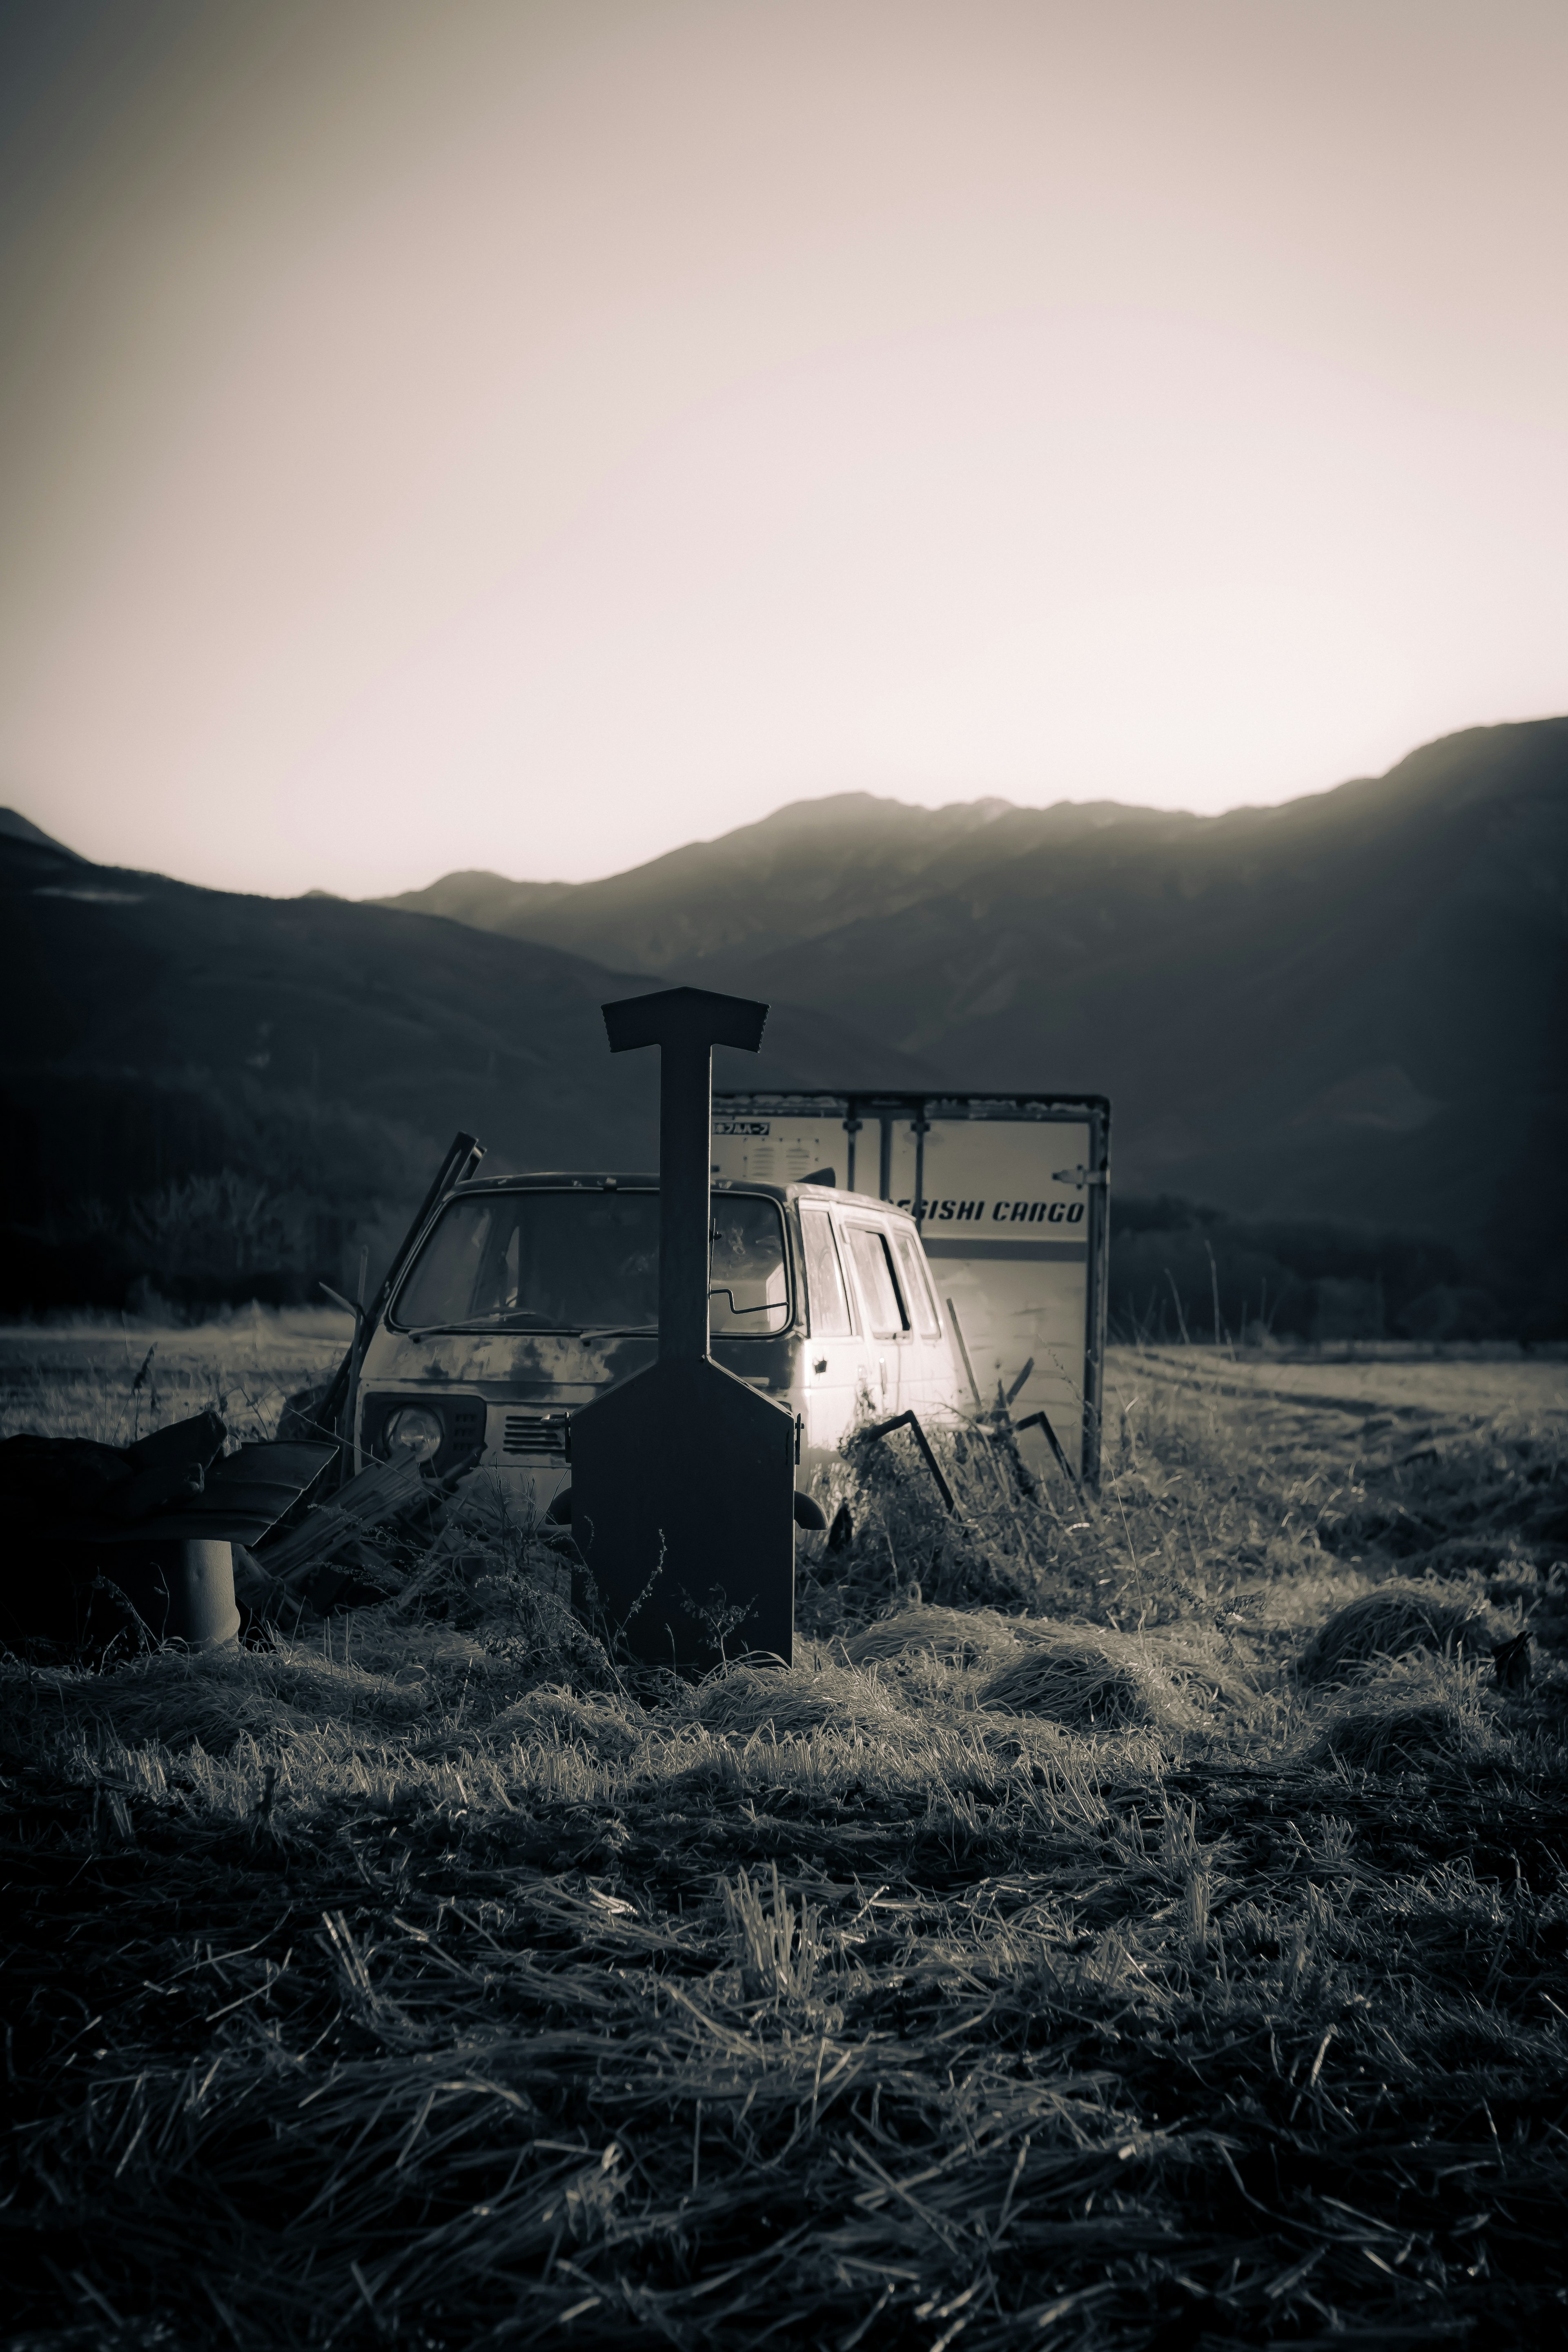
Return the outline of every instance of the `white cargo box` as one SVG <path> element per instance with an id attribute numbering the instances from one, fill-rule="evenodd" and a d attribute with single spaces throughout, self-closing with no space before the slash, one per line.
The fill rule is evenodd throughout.
<path id="1" fill-rule="evenodd" d="M 1071 1465 L 1089 1486 L 1098 1481 L 1107 1284 L 1110 1105 L 1105 1097 L 924 1093 L 862 1095 L 781 1091 L 713 1094 L 713 1176 L 778 1183 L 814 1181 L 890 1201 L 916 1214 L 939 1297 L 951 1312 L 973 1381 L 975 1403 L 988 1412 L 1006 1398 L 1015 1423 L 1044 1411 Z M 1037 1427 L 1019 1442 L 1049 1452 L 1044 1433 Z"/>

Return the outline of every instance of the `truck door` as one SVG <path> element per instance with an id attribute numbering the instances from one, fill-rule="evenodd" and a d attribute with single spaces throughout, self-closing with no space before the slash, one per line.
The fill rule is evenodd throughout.
<path id="1" fill-rule="evenodd" d="M 815 1455 L 835 1455 L 856 1421 L 862 1385 L 875 1382 L 875 1367 L 853 1310 L 851 1291 L 828 1209 L 807 1202 L 800 1206 L 800 1225 L 807 1296 L 805 1447 Z"/>

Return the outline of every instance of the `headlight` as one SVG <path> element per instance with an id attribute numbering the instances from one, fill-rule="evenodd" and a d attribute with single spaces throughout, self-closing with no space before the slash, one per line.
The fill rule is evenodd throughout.
<path id="1" fill-rule="evenodd" d="M 422 1461 L 433 1458 L 444 1444 L 445 1431 L 440 1416 L 427 1408 L 415 1406 L 400 1409 L 390 1415 L 385 1423 L 383 1442 L 387 1454 L 397 1448 L 405 1448 Z"/>

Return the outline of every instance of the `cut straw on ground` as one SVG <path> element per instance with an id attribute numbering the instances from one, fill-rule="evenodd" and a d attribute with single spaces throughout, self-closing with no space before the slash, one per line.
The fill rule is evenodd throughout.
<path id="1" fill-rule="evenodd" d="M 881 1466 L 844 1472 L 858 1527 L 847 1550 L 804 1543 L 797 1664 L 734 1662 L 695 1685 L 629 1673 L 571 1619 L 529 1533 L 474 1507 L 426 1560 L 390 1559 L 387 1601 L 228 1655 L 153 1654 L 97 1674 L 36 1660 L 1 1664 L 8 2116 L 0 2224 L 16 2352 L 82 2347 L 599 2346 L 1082 2347 L 1557 2343 L 1568 2323 L 1562 2213 L 1568 2192 L 1568 1782 L 1554 1509 L 1568 1501 L 1568 1449 L 1552 1429 L 1363 1433 L 1342 1414 L 1238 1407 L 1165 1381 L 1158 1408 L 1128 1404 L 1103 1497 L 1066 1516 L 1017 1493 L 973 1436 L 947 1456 L 960 1514 Z M 1535 1683 L 1501 1689 L 1481 1634 L 1533 1629 Z"/>

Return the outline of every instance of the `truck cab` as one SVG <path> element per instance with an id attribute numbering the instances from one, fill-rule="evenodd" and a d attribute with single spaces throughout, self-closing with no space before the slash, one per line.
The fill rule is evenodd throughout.
<path id="1" fill-rule="evenodd" d="M 441 1474 L 479 1453 L 480 1468 L 501 1478 L 521 1510 L 566 1516 L 573 1412 L 653 1361 L 658 1347 L 658 1178 L 647 1173 L 555 1171 L 464 1181 L 436 1205 L 363 1345 L 355 1407 L 355 1434 L 365 1456 L 388 1458 L 406 1447 Z M 816 1183 L 718 1180 L 711 1188 L 710 1350 L 716 1362 L 786 1406 L 797 1418 L 800 1489 L 826 1493 L 825 1476 L 859 1414 L 880 1420 L 910 1409 L 940 1424 L 960 1418 L 960 1369 L 912 1215 L 885 1201 Z"/>

